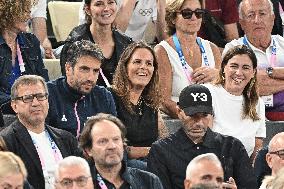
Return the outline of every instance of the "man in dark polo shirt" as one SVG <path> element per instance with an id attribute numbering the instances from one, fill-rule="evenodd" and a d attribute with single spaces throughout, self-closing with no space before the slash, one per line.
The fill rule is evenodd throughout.
<path id="1" fill-rule="evenodd" d="M 179 99 L 178 116 L 183 124 L 182 128 L 175 133 L 164 139 L 158 141 L 153 144 L 150 151 L 148 159 L 148 165 L 149 171 L 157 175 L 160 179 L 165 189 L 183 189 L 183 182 L 185 178 L 186 168 L 189 162 L 195 157 L 201 154 L 208 153 L 214 153 L 220 159 L 224 172 L 224 180 L 228 181 L 230 177 L 234 178 L 238 189 L 253 189 L 257 188 L 256 179 L 246 151 L 242 143 L 236 138 L 219 134 L 214 132 L 210 129 L 212 127 L 214 116 L 212 105 L 212 98 L 209 90 L 205 86 L 199 85 L 189 85 L 181 93 Z"/>

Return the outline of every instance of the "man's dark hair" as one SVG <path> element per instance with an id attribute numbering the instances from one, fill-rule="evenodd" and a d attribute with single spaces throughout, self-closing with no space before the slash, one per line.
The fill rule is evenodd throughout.
<path id="1" fill-rule="evenodd" d="M 82 41 L 77 41 L 73 42 L 70 44 L 68 44 L 68 48 L 66 52 L 66 63 L 70 64 L 73 68 L 75 66 L 79 58 L 83 56 L 90 56 L 95 58 L 101 61 L 104 59 L 103 53 L 102 52 L 98 45 L 93 43 L 93 42 L 86 40 L 80 40 Z"/>

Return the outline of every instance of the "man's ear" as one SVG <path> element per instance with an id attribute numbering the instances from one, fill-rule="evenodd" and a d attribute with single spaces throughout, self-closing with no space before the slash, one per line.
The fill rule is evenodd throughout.
<path id="1" fill-rule="evenodd" d="M 190 189 L 191 185 L 191 183 L 189 179 L 185 179 L 184 182 L 184 189 Z"/>
<path id="2" fill-rule="evenodd" d="M 267 153 L 266 156 L 266 161 L 269 167 L 272 168 L 272 157 L 270 153 Z"/>
<path id="3" fill-rule="evenodd" d="M 65 71 L 67 76 L 67 72 L 69 74 L 72 68 L 72 65 L 71 67 L 70 63 L 67 62 L 65 65 Z"/>
<path id="4" fill-rule="evenodd" d="M 13 99 L 11 102 L 11 106 L 15 113 L 17 114 L 18 113 L 17 110 L 17 105 L 15 101 Z"/>
<path id="5" fill-rule="evenodd" d="M 92 151 L 91 153 L 92 150 L 88 148 L 87 148 L 83 150 L 83 153 L 85 157 L 90 158 L 92 157 Z"/>

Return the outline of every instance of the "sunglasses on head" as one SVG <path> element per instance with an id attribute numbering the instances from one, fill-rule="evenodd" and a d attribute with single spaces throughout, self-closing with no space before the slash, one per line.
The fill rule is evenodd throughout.
<path id="1" fill-rule="evenodd" d="M 191 19 L 193 14 L 194 13 L 197 19 L 203 18 L 201 17 L 204 15 L 205 11 L 204 9 L 197 9 L 193 11 L 190 9 L 184 9 L 176 13 L 180 13 L 184 19 Z"/>

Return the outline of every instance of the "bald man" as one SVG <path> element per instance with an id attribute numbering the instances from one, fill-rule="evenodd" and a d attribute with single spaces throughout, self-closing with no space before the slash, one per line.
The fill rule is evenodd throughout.
<path id="1" fill-rule="evenodd" d="M 277 134 L 270 140 L 268 148 L 268 152 L 266 155 L 266 160 L 268 164 L 272 171 L 271 175 L 274 176 L 275 176 L 280 169 L 284 167 L 284 132 L 282 132 Z"/>
<path id="2" fill-rule="evenodd" d="M 224 188 L 233 189 L 237 189 L 234 179 L 231 176 L 228 182 L 224 182 L 224 172 L 220 161 L 216 155 L 212 153 L 205 153 L 207 154 L 202 154 L 194 158 L 188 165 L 186 171 L 186 178 L 184 181 L 184 188 L 186 189 L 190 189 L 194 186 L 201 184 L 210 185 L 210 187 L 218 188 L 220 189 Z"/>
<path id="3" fill-rule="evenodd" d="M 273 136 L 269 143 L 266 155 L 266 161 L 271 170 L 271 176 L 275 176 L 278 172 L 280 169 L 284 167 L 284 132 L 281 132 Z M 258 161 L 260 162 L 256 162 L 255 166 L 257 170 L 256 173 L 258 177 L 258 180 L 263 178 L 269 172 L 264 168 L 267 166 L 263 165 L 262 166 L 259 164 L 264 164 L 261 157 L 260 157 Z M 264 189 L 267 188 L 267 184 L 269 183 L 263 182 L 260 187 L 260 189 Z M 263 156 L 263 154 L 266 150 L 267 149 L 263 149 L 260 156 Z"/>

